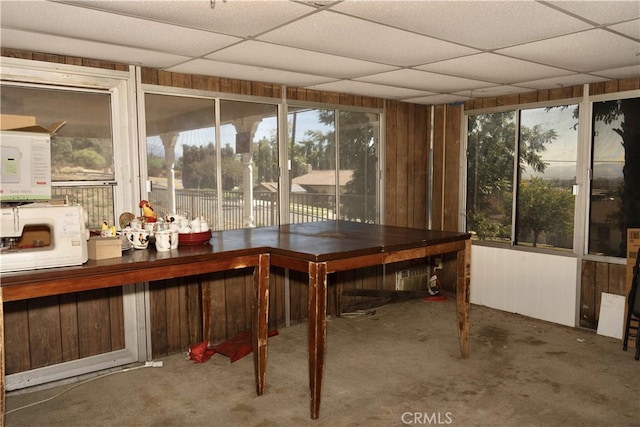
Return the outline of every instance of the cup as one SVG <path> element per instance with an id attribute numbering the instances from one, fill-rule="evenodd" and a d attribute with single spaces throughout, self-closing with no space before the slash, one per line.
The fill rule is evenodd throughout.
<path id="1" fill-rule="evenodd" d="M 175 233 L 171 230 L 163 230 L 155 233 L 155 244 L 157 252 L 165 252 L 171 250 L 174 245 L 174 239 L 175 241 L 175 247 L 177 247 L 177 242 L 178 238 L 177 233 Z"/>
<path id="2" fill-rule="evenodd" d="M 177 249 L 179 244 L 179 233 L 177 229 L 172 229 L 170 230 L 166 230 L 169 231 L 171 234 L 171 249 Z"/>
<path id="3" fill-rule="evenodd" d="M 134 230 L 136 230 L 142 228 L 142 223 L 139 219 L 135 218 L 137 219 L 132 219 L 129 224 L 129 227 Z"/>
<path id="4" fill-rule="evenodd" d="M 149 230 L 132 229 L 128 229 L 126 233 L 127 238 L 132 245 L 136 249 L 147 249 L 149 240 Z"/>

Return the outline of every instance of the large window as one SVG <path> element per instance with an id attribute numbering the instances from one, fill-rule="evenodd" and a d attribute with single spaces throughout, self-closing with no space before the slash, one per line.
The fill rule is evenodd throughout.
<path id="1" fill-rule="evenodd" d="M 202 94 L 154 93 L 150 90 L 145 96 L 147 172 L 151 187 L 148 197 L 159 215 L 176 213 L 190 217 L 202 217 L 217 230 L 315 221 L 338 218 L 365 222 L 376 222 L 379 216 L 379 197 L 377 152 L 379 144 L 379 113 L 298 106 L 289 106 L 286 138 L 279 134 L 278 104 L 242 100 L 219 99 Z M 286 141 L 285 154 L 280 150 L 279 141 Z M 285 167 L 289 181 L 282 183 Z"/>
<path id="2" fill-rule="evenodd" d="M 289 157 L 291 161 L 289 205 L 290 222 L 307 222 L 325 219 L 343 219 L 362 222 L 376 222 L 378 218 L 378 170 L 377 153 L 379 141 L 379 115 L 365 112 L 342 110 L 295 107 L 289 109 Z"/>
<path id="3" fill-rule="evenodd" d="M 518 245 L 558 249 L 571 249 L 573 244 L 574 197 L 572 190 L 576 180 L 577 138 L 577 105 L 567 105 L 524 110 L 472 115 L 468 117 L 467 160 L 467 228 L 477 239 L 503 242 Z"/>
<path id="4" fill-rule="evenodd" d="M 592 175 L 590 197 L 589 231 L 589 253 L 609 256 L 626 257 L 626 229 L 640 227 L 640 98 L 627 98 L 593 103 L 592 163 L 591 165 Z"/>
<path id="5" fill-rule="evenodd" d="M 256 226 L 274 225 L 278 223 L 277 206 L 278 161 L 277 150 L 277 105 L 241 101 L 223 100 L 219 102 L 219 133 L 216 129 L 216 100 L 208 98 L 147 93 L 145 97 L 147 164 L 148 178 L 151 183 L 150 201 L 160 216 L 177 213 L 190 218 L 202 217 L 215 229 L 231 229 Z"/>
<path id="6" fill-rule="evenodd" d="M 40 124 L 48 126 L 55 122 L 67 122 L 51 139 L 52 198 L 66 198 L 72 204 L 82 205 L 88 213 L 88 227 L 98 229 L 104 220 L 114 225 L 114 188 L 116 184 L 112 124 L 112 93 L 107 90 L 101 90 L 35 85 L 21 85 L 1 84 L 1 109 L 4 114 L 31 116 Z"/>

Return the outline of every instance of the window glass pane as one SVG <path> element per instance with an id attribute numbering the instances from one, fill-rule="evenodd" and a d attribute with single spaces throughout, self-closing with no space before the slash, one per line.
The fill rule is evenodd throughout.
<path id="1" fill-rule="evenodd" d="M 48 127 L 55 123 L 66 121 L 65 125 L 51 138 L 52 199 L 67 199 L 70 204 L 83 206 L 88 214 L 88 229 L 99 229 L 104 221 L 115 225 L 114 204 L 114 155 L 111 122 L 111 94 L 107 92 L 84 91 L 77 89 L 25 86 L 1 85 L 1 110 L 3 114 L 17 115 L 34 117 L 37 124 Z"/>
<path id="2" fill-rule="evenodd" d="M 191 218 L 202 216 L 212 228 L 217 228 L 216 161 L 214 101 L 205 99 L 153 94 L 145 94 L 145 110 L 147 145 L 147 173 L 152 185 L 148 198 L 159 217 L 175 213 Z"/>
<path id="3" fill-rule="evenodd" d="M 514 112 L 495 113 L 474 115 L 468 117 L 467 188 L 467 228 L 477 239 L 510 242 L 512 221 L 512 197 L 514 173 L 515 129 Z"/>
<path id="4" fill-rule="evenodd" d="M 220 145 L 216 144 L 215 119 L 215 101 L 209 99 L 153 94 L 146 94 L 145 105 L 147 128 L 147 161 L 149 178 L 152 182 L 152 191 L 149 195 L 150 201 L 159 214 L 177 213 L 190 218 L 203 217 L 213 229 L 230 229 L 277 224 L 277 184 L 278 180 L 277 133 L 277 105 L 225 100 L 220 101 Z"/>
<path id="5" fill-rule="evenodd" d="M 538 247 L 571 249 L 573 245 L 573 234 L 575 199 L 571 188 L 576 181 L 577 129 L 578 105 L 572 105 L 525 110 L 521 112 L 519 139 L 519 183 L 516 209 L 517 213 L 517 244 Z"/>
<path id="6" fill-rule="evenodd" d="M 278 176 L 277 105 L 224 100 L 220 102 L 221 116 L 221 153 L 224 229 L 274 225 L 278 225 Z"/>
<path id="7" fill-rule="evenodd" d="M 47 88 L 23 87 L 1 85 L 1 109 L 4 114 L 31 116 L 35 117 L 37 123 L 47 127 L 57 122 L 67 122 L 51 139 L 52 181 L 93 181 L 114 180 L 113 144 L 111 128 L 111 104 L 109 92 L 99 93 Z"/>
<path id="8" fill-rule="evenodd" d="M 592 179 L 591 184 L 589 230 L 589 253 L 622 257 L 626 257 L 626 228 L 640 228 L 640 97 L 593 103 Z"/>
<path id="9" fill-rule="evenodd" d="M 336 219 L 336 185 L 339 176 L 336 170 L 335 110 L 291 108 L 288 117 L 290 133 L 289 158 L 291 162 L 290 177 L 291 181 L 290 192 L 290 223 L 296 223 L 309 222 L 326 219 Z"/>
<path id="10" fill-rule="evenodd" d="M 345 111 L 340 111 L 339 118 L 339 157 L 340 165 L 339 172 L 340 194 L 340 218 L 353 221 L 375 223 L 377 218 L 376 203 L 377 164 L 376 149 L 379 136 L 378 115 L 361 112 Z"/>

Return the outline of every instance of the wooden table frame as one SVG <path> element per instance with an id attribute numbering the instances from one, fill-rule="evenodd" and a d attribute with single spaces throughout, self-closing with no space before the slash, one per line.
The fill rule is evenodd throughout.
<path id="1" fill-rule="evenodd" d="M 180 251 L 180 256 L 164 259 L 155 259 L 136 262 L 118 262 L 118 260 L 92 261 L 80 267 L 58 268 L 14 274 L 3 275 L 0 291 L 0 426 L 4 424 L 5 404 L 5 363 L 3 302 L 7 302 L 103 288 L 121 286 L 136 283 L 253 267 L 254 273 L 255 292 L 253 298 L 254 309 L 252 322 L 256 391 L 258 395 L 262 395 L 265 388 L 268 327 L 268 316 L 269 254 L 265 248 L 256 248 L 218 253 L 212 253 L 210 248 L 203 250 L 190 248 Z M 152 259 L 155 251 L 150 250 L 143 255 L 151 254 Z"/>
<path id="2" fill-rule="evenodd" d="M 409 249 L 323 261 L 306 260 L 286 254 L 271 253 L 271 265 L 288 268 L 309 274 L 308 325 L 310 407 L 311 418 L 316 420 L 319 416 L 324 370 L 324 358 L 326 345 L 327 274 L 353 269 L 430 257 L 455 252 L 457 257 L 456 308 L 458 328 L 458 336 L 462 357 L 468 358 L 469 352 L 470 273 L 471 241 L 467 239 Z"/>
<path id="3" fill-rule="evenodd" d="M 83 266 L 51 269 L 14 274 L 3 275 L 0 290 L 0 426 L 3 422 L 5 409 L 5 378 L 3 301 L 13 301 L 164 279 L 168 279 L 249 267 L 254 267 L 255 290 L 252 328 L 253 332 L 254 362 L 257 394 L 262 396 L 265 386 L 268 327 L 269 271 L 271 265 L 309 273 L 308 330 L 310 406 L 311 419 L 318 419 L 322 389 L 326 340 L 327 274 L 354 269 L 419 259 L 451 253 L 457 253 L 456 307 L 459 343 L 463 359 L 469 356 L 470 263 L 471 253 L 470 234 L 336 221 L 322 222 L 217 232 L 212 240 L 212 247 L 180 249 L 168 258 L 161 257 L 153 250 L 135 251 L 134 255 L 108 262 L 91 261 Z"/>

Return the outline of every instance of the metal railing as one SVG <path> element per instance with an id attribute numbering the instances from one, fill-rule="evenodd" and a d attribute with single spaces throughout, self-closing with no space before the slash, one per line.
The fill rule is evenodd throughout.
<path id="1" fill-rule="evenodd" d="M 331 194 L 315 193 L 290 193 L 289 223 L 299 223 L 337 219 L 336 208 L 336 196 Z M 218 220 L 218 200 L 216 190 L 191 189 L 178 189 L 175 194 L 176 202 L 176 213 L 191 217 L 197 217 L 202 216 L 213 228 L 217 228 Z M 255 192 L 252 212 L 253 222 L 255 227 L 278 225 L 278 193 L 266 192 Z M 238 191 L 222 191 L 222 229 L 237 229 L 245 226 L 243 193 Z M 149 200 L 156 211 L 163 215 L 171 211 L 169 194 L 166 189 L 156 187 L 149 194 Z M 340 199 L 343 206 L 348 203 L 364 205 L 364 196 L 341 195 Z M 361 218 L 348 218 L 357 221 L 364 220 Z"/>

